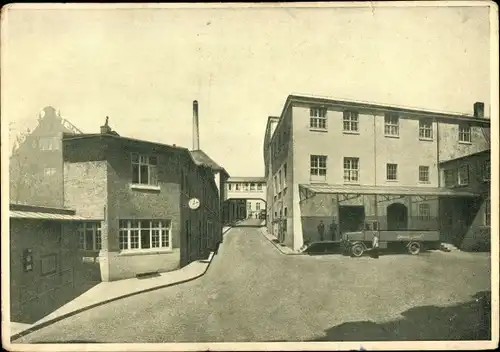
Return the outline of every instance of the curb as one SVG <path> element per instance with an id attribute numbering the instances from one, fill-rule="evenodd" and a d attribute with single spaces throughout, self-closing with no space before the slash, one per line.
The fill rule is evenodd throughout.
<path id="1" fill-rule="evenodd" d="M 262 235 L 282 254 L 285 255 L 304 255 L 303 253 L 295 252 L 289 253 L 285 253 L 280 247 L 280 245 L 271 240 L 271 239 L 264 234 L 264 231 L 268 232 L 267 231 L 265 228 L 266 227 L 261 227 L 260 230 Z"/>
<path id="2" fill-rule="evenodd" d="M 204 261 L 200 260 L 199 262 L 208 263 L 204 271 L 200 274 L 196 276 L 183 280 L 176 282 L 158 286 L 131 293 L 116 297 L 103 301 L 75 310 L 54 318 L 33 326 L 29 328 L 11 336 L 9 341 L 12 343 L 16 340 L 32 333 L 52 324 L 93 308 L 136 295 L 153 291 L 160 289 L 174 286 L 192 281 L 201 277 L 207 272 L 216 253 L 212 252 L 208 262 L 208 259 Z"/>

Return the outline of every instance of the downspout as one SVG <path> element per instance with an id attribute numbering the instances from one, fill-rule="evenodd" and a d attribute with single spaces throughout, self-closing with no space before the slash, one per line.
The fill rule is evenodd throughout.
<path id="1" fill-rule="evenodd" d="M 376 134 L 377 136 L 376 129 L 376 115 L 373 115 L 373 124 L 374 142 L 374 181 L 374 185 L 377 186 L 377 162 L 376 143 Z"/>

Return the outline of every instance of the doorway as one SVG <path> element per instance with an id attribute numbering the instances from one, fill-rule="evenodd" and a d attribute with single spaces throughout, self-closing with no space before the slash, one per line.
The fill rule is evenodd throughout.
<path id="1" fill-rule="evenodd" d="M 339 206 L 339 230 L 340 234 L 347 232 L 359 231 L 363 229 L 363 226 L 365 218 L 365 211 L 364 206 Z"/>
<path id="2" fill-rule="evenodd" d="M 387 226 L 388 230 L 404 230 L 408 229 L 408 211 L 407 207 L 403 204 L 399 203 L 392 203 L 387 208 Z"/>

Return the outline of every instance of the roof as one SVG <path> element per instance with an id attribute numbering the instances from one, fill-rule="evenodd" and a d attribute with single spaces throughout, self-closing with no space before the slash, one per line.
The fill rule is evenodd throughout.
<path id="1" fill-rule="evenodd" d="M 340 185 L 318 184 L 301 184 L 299 186 L 308 190 L 314 193 L 333 194 L 337 193 L 348 194 L 368 194 L 391 195 L 413 195 L 428 196 L 475 197 L 477 194 L 470 192 L 453 189 L 432 187 L 399 187 L 377 186 Z"/>
<path id="2" fill-rule="evenodd" d="M 9 218 L 26 219 L 51 220 L 77 221 L 90 220 L 80 216 L 75 215 L 51 213 L 37 212 L 21 211 L 13 210 L 9 210 Z"/>
<path id="3" fill-rule="evenodd" d="M 440 166 L 441 165 L 449 163 L 460 160 L 464 160 L 469 158 L 472 157 L 484 155 L 490 155 L 491 153 L 491 149 L 487 149 L 482 151 L 469 154 L 452 159 L 450 159 L 443 161 L 439 162 Z"/>
<path id="4" fill-rule="evenodd" d="M 192 150 L 194 151 L 190 151 L 190 153 L 196 164 L 200 166 L 205 166 L 210 168 L 215 171 L 221 171 L 226 173 L 227 175 L 227 171 L 221 166 L 212 159 L 204 152 L 201 150 Z"/>
<path id="5" fill-rule="evenodd" d="M 297 102 L 313 102 L 333 105 L 351 107 L 362 109 L 376 110 L 388 112 L 396 112 L 419 115 L 423 116 L 428 115 L 429 117 L 458 119 L 460 120 L 475 121 L 490 124 L 490 118 L 480 118 L 469 114 L 452 112 L 447 112 L 427 110 L 413 107 L 400 106 L 388 104 L 384 104 L 352 100 L 348 100 L 329 97 L 316 96 L 305 94 L 297 94 L 295 93 L 288 96 L 287 103 L 290 101 Z"/>
<path id="6" fill-rule="evenodd" d="M 226 181 L 229 182 L 266 182 L 266 178 L 264 177 L 256 177 L 250 176 L 252 177 L 231 177 Z"/>

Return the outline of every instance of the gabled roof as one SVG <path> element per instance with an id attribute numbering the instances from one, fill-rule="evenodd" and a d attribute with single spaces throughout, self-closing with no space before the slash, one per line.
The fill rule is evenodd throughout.
<path id="1" fill-rule="evenodd" d="M 201 150 L 194 150 L 189 152 L 197 165 L 205 166 L 210 168 L 214 171 L 218 171 L 223 172 L 229 175 L 226 170 L 212 159 L 204 152 Z"/>

